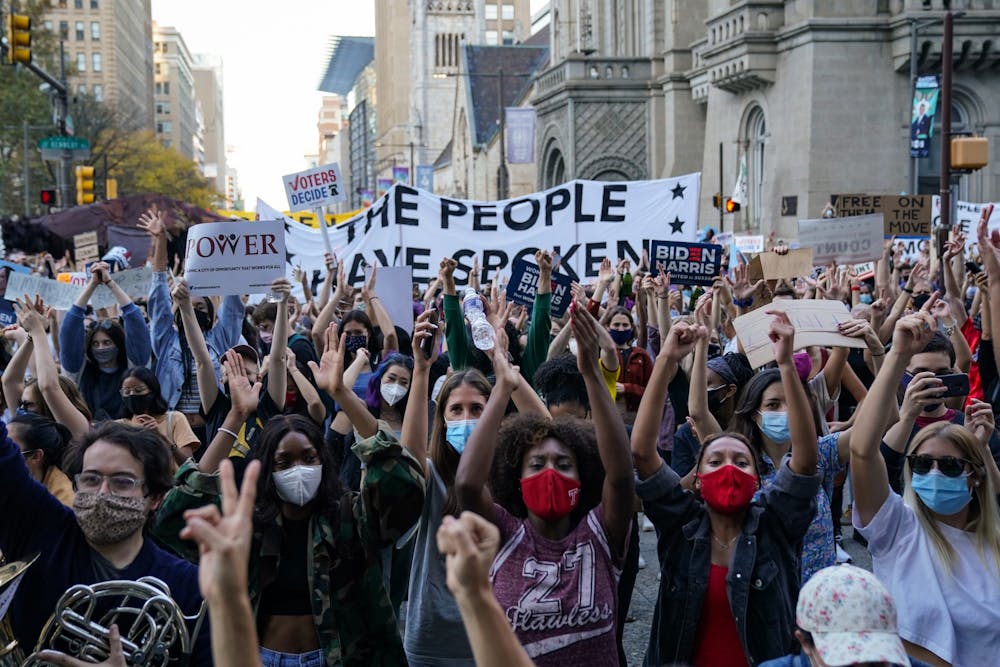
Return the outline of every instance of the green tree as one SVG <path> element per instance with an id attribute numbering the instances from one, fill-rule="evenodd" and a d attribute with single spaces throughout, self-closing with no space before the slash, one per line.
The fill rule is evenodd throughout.
<path id="1" fill-rule="evenodd" d="M 195 163 L 175 150 L 162 145 L 151 131 L 132 132 L 118 147 L 114 156 L 109 153 L 109 170 L 118 180 L 119 196 L 149 193 L 161 194 L 206 208 L 216 202 L 218 196 L 207 180 L 199 171 Z M 113 170 L 110 165 L 113 158 L 116 166 Z"/>

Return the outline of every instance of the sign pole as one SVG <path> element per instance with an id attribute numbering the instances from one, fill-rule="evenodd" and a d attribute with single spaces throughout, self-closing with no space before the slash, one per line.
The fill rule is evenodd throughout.
<path id="1" fill-rule="evenodd" d="M 333 258 L 333 252 L 326 223 L 325 215 L 322 207 L 313 208 L 315 214 L 317 217 L 317 223 L 321 232 L 326 252 L 330 254 Z"/>

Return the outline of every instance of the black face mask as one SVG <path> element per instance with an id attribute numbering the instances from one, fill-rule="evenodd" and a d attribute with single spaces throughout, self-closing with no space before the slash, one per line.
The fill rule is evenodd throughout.
<path id="1" fill-rule="evenodd" d="M 723 386 L 712 388 L 707 390 L 708 400 L 708 407 L 710 412 L 714 414 L 721 408 L 725 400 L 723 397 L 728 386 L 724 385 Z"/>
<path id="2" fill-rule="evenodd" d="M 930 294 L 919 294 L 913 296 L 912 299 L 915 308 L 918 309 L 922 308 L 925 303 L 930 299 Z"/>
<path id="3" fill-rule="evenodd" d="M 707 348 L 707 358 L 711 359 L 722 355 L 722 347 L 716 344 L 710 343 Z"/>
<path id="4" fill-rule="evenodd" d="M 123 403 L 126 409 L 134 415 L 143 414 L 148 414 L 155 400 L 154 394 L 149 394 L 139 395 L 135 394 L 123 397 Z"/>
<path id="5" fill-rule="evenodd" d="M 199 327 L 202 332 L 208 332 L 212 327 L 212 320 L 208 313 L 199 310 L 195 310 L 195 314 Z"/>

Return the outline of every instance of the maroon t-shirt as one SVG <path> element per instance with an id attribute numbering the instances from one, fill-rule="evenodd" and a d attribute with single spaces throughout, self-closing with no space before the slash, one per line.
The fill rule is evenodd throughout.
<path id="1" fill-rule="evenodd" d="M 537 666 L 590 664 L 618 666 L 615 628 L 616 622 L 617 588 L 622 566 L 621 559 L 612 553 L 603 524 L 603 509 L 600 505 L 583 518 L 573 531 L 563 539 L 554 541 L 537 534 L 529 521 L 515 517 L 499 506 L 494 505 L 501 545 L 490 572 L 494 593 L 521 643 Z"/>

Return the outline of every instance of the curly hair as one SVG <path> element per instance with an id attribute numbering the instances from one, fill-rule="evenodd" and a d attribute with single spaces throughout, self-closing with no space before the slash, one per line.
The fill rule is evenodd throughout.
<path id="1" fill-rule="evenodd" d="M 110 421 L 102 424 L 69 447 L 65 452 L 62 463 L 63 470 L 72 479 L 78 473 L 82 471 L 84 455 L 87 449 L 99 441 L 103 441 L 122 448 L 142 464 L 145 486 L 149 496 L 162 498 L 173 486 L 173 460 L 171 456 L 169 444 L 156 430 Z"/>
<path id="2" fill-rule="evenodd" d="M 565 353 L 549 359 L 539 366 L 534 375 L 532 383 L 547 407 L 557 406 L 567 403 L 576 403 L 580 405 L 589 413 L 590 407 L 589 400 L 583 378 L 578 369 L 576 358 L 572 353 Z"/>
<path id="3" fill-rule="evenodd" d="M 335 517 L 339 511 L 340 499 L 345 491 L 337 473 L 341 465 L 323 438 L 322 428 L 307 417 L 296 414 L 272 417 L 262 431 L 252 457 L 262 462 L 257 487 L 257 497 L 254 510 L 254 522 L 258 529 L 276 524 L 282 504 L 272 477 L 274 470 L 274 456 L 282 439 L 290 433 L 302 434 L 316 450 L 322 466 L 322 478 L 316 497 L 310 504 L 313 514 Z"/>
<path id="4" fill-rule="evenodd" d="M 495 502 L 515 516 L 526 519 L 528 513 L 521 494 L 520 483 L 525 455 L 533 448 L 550 438 L 557 440 L 569 450 L 575 460 L 581 485 L 580 501 L 569 517 L 574 525 L 601 502 L 604 472 L 597 445 L 596 433 L 591 423 L 574 417 L 564 416 L 553 419 L 530 413 L 520 413 L 508 417 L 503 423 L 498 434 L 498 443 L 492 466 L 490 485 Z"/>

